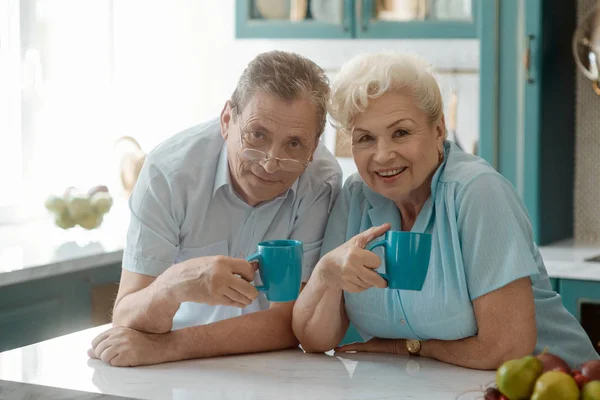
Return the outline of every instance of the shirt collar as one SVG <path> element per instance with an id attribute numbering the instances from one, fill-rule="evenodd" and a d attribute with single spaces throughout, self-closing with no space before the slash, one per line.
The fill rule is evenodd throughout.
<path id="1" fill-rule="evenodd" d="M 229 172 L 229 168 L 227 156 L 227 151 L 226 142 L 224 142 L 221 149 L 217 165 L 214 184 L 213 191 L 213 197 L 219 188 L 226 185 L 231 185 L 231 181 Z"/>
<path id="2" fill-rule="evenodd" d="M 227 153 L 227 149 L 226 142 L 224 142 L 220 152 L 219 159 L 218 159 L 213 190 L 213 196 L 215 195 L 219 188 L 228 185 L 230 190 L 234 191 L 231 182 Z M 291 192 L 294 202 L 296 196 L 300 178 L 298 178 L 293 184 L 290 189 L 284 192 L 276 198 L 285 198 Z M 303 174 L 307 172 L 305 171 Z"/>

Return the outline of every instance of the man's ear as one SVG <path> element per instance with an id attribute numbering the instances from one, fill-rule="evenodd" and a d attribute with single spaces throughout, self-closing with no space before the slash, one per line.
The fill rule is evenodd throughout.
<path id="1" fill-rule="evenodd" d="M 228 130 L 233 122 L 233 114 L 235 111 L 229 99 L 225 104 L 223 109 L 220 115 L 220 119 L 221 133 L 223 138 L 227 140 L 228 134 Z"/>

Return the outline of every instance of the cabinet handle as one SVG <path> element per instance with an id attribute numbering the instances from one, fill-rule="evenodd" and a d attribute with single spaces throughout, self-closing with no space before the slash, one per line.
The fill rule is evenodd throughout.
<path id="1" fill-rule="evenodd" d="M 529 34 L 526 38 L 526 45 L 524 57 L 524 64 L 526 76 L 526 80 L 528 84 L 536 83 L 532 76 L 531 71 L 531 61 L 532 55 L 531 46 L 532 42 L 535 38 L 535 35 Z"/>
<path id="2" fill-rule="evenodd" d="M 373 5 L 372 0 L 358 0 L 356 10 L 357 15 L 357 19 L 359 23 L 360 29 L 363 32 L 367 32 L 369 25 L 369 19 L 370 21 Z"/>
<path id="3" fill-rule="evenodd" d="M 349 32 L 350 30 L 351 21 L 352 13 L 352 0 L 344 0 L 343 4 L 342 21 L 342 28 L 344 32 Z"/>

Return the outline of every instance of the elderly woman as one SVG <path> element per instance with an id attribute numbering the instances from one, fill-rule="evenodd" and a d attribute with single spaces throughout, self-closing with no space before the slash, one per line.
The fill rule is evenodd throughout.
<path id="1" fill-rule="evenodd" d="M 560 297 L 552 290 L 544 264 L 533 238 L 530 223 L 523 205 L 510 183 L 481 158 L 464 153 L 447 140 L 440 90 L 433 75 L 422 61 L 404 54 L 360 54 L 342 68 L 333 85 L 331 114 L 339 127 L 351 137 L 352 154 L 359 172 L 347 180 L 330 215 L 322 249 L 322 256 L 294 308 L 293 329 L 305 350 L 311 352 L 327 351 L 339 344 L 351 321 L 366 342 L 343 346 L 336 351 L 365 351 L 418 355 L 474 369 L 495 369 L 504 361 L 541 351 L 546 347 L 574 367 L 598 356 L 584 330 L 562 305 Z M 388 290 L 386 281 L 374 271 L 385 271 L 379 257 L 365 248 L 368 243 L 385 233 L 388 229 L 430 233 L 433 239 L 429 267 L 422 291 Z"/>

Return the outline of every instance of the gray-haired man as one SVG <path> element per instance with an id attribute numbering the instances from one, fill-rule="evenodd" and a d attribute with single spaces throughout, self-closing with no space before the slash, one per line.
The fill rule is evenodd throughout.
<path id="1" fill-rule="evenodd" d="M 259 55 L 246 67 L 230 100 L 226 102 L 219 119 L 191 128 L 168 139 L 149 154 L 130 199 L 131 218 L 118 296 L 114 306 L 113 328 L 95 337 L 88 355 L 116 366 L 133 366 L 196 358 L 282 349 L 298 346 L 291 325 L 293 303 L 271 303 L 249 283 L 260 279 L 252 264 L 244 260 L 262 240 L 290 238 L 302 241 L 304 245 L 303 282 L 307 280 L 318 258 L 328 214 L 341 186 L 342 173 L 335 159 L 319 141 L 325 125 L 329 85 L 324 72 L 313 62 L 295 54 L 275 51 Z"/>

